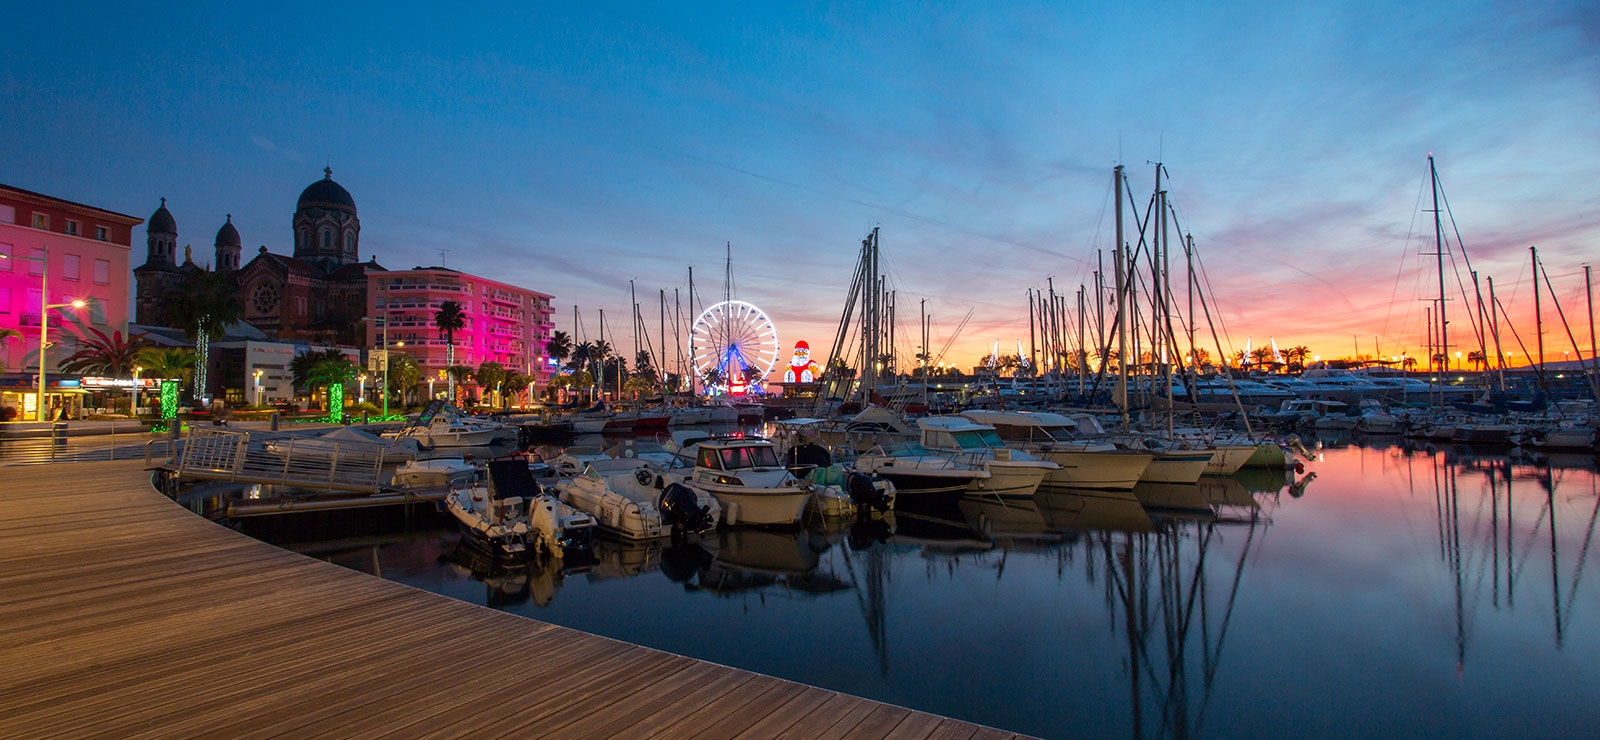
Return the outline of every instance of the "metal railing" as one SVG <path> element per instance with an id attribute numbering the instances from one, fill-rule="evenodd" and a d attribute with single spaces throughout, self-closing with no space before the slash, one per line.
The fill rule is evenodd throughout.
<path id="1" fill-rule="evenodd" d="M 260 483 L 326 490 L 378 492 L 385 448 L 378 444 L 259 432 L 249 432 L 224 429 L 194 428 L 178 454 L 177 475 L 182 478 Z"/>
<path id="2" fill-rule="evenodd" d="M 144 454 L 143 447 L 152 437 L 150 433 L 128 431 L 76 436 L 68 436 L 66 423 L 57 422 L 46 432 L 42 428 L 37 436 L 8 436 L 0 439 L 0 464 L 46 464 L 54 462 L 74 462 L 128 460 L 138 459 Z"/>

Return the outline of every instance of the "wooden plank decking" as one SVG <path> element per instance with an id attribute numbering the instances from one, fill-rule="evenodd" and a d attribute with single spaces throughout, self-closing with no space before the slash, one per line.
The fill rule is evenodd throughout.
<path id="1" fill-rule="evenodd" d="M 508 736 L 578 738 L 1010 738 L 1007 733 L 611 640 L 434 595 L 275 548 L 205 521 L 156 493 L 139 461 L 0 468 L 0 737 L 231 738 Z"/>

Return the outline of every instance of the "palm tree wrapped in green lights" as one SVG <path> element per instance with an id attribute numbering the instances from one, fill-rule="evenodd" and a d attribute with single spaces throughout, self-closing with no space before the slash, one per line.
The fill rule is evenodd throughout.
<path id="1" fill-rule="evenodd" d="M 437 329 L 445 334 L 447 345 L 446 367 L 454 367 L 454 333 L 465 327 L 465 317 L 461 304 L 455 301 L 443 301 L 435 314 L 434 322 Z M 449 377 L 448 395 L 453 401 L 455 397 L 456 376 L 452 372 Z"/>
<path id="2" fill-rule="evenodd" d="M 200 271 L 189 274 L 183 290 L 172 297 L 170 308 L 174 322 L 183 327 L 187 339 L 195 343 L 196 359 L 194 378 L 194 398 L 199 399 L 205 396 L 207 389 L 207 370 L 209 362 L 209 342 L 223 337 L 227 326 L 238 321 L 243 316 L 243 306 L 238 297 L 237 287 L 231 273 Z"/>
<path id="3" fill-rule="evenodd" d="M 337 422 L 343 419 L 343 396 L 344 386 L 358 377 L 360 367 L 336 348 L 320 351 L 307 351 L 296 356 L 290 363 L 294 383 L 312 389 L 327 388 L 328 421 Z"/>

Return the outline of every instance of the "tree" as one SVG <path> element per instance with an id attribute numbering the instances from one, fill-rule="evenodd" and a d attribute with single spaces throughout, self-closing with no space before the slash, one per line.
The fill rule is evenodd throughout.
<path id="1" fill-rule="evenodd" d="M 522 393 L 530 387 L 532 380 L 529 376 L 515 372 L 510 372 L 503 382 L 507 394 L 506 398 L 516 397 L 520 400 Z M 507 400 L 501 408 L 509 408 L 509 401 Z"/>
<path id="2" fill-rule="evenodd" d="M 558 330 L 553 331 L 545 346 L 546 355 L 563 365 L 574 349 L 574 345 L 570 336 L 564 332 Z"/>
<path id="3" fill-rule="evenodd" d="M 636 377 L 645 381 L 645 392 L 651 391 L 659 387 L 660 382 L 658 371 L 655 367 L 649 352 L 644 349 L 636 353 L 634 373 Z"/>
<path id="4" fill-rule="evenodd" d="M 460 385 L 464 385 L 472 380 L 473 367 L 461 365 L 451 365 L 446 368 L 446 374 L 449 381 L 449 387 L 453 389 Z M 456 403 L 457 399 L 452 391 L 450 398 L 452 403 Z"/>
<path id="5" fill-rule="evenodd" d="M 1468 362 L 1474 366 L 1477 370 L 1481 372 L 1487 363 L 1486 354 L 1482 351 L 1470 351 L 1467 356 Z"/>
<path id="6" fill-rule="evenodd" d="M 1257 347 L 1251 351 L 1250 356 L 1253 364 L 1271 369 L 1276 365 L 1274 358 L 1274 350 L 1270 347 Z"/>
<path id="7" fill-rule="evenodd" d="M 294 383 L 314 392 L 318 388 L 325 388 L 327 392 L 327 409 L 330 421 L 337 421 L 343 418 L 343 394 L 344 386 L 358 377 L 360 367 L 344 355 L 340 350 L 332 348 L 320 351 L 308 350 L 291 359 L 290 368 Z"/>
<path id="8" fill-rule="evenodd" d="M 143 335 L 130 335 L 125 340 L 120 330 L 114 330 L 110 336 L 91 326 L 82 326 L 91 336 L 79 338 L 82 348 L 61 362 L 61 372 L 118 378 L 131 374 L 132 368 L 138 365 L 137 354 L 148 344 Z"/>
<path id="9" fill-rule="evenodd" d="M 447 346 L 447 366 L 454 366 L 454 334 L 465 327 L 465 316 L 461 304 L 455 301 L 448 300 L 441 303 L 439 310 L 435 314 L 434 319 L 435 327 L 445 335 Z M 455 375 L 450 375 L 449 396 L 455 399 Z"/>
<path id="10" fill-rule="evenodd" d="M 144 375 L 155 378 L 166 379 L 186 380 L 190 377 L 197 358 L 193 350 L 185 348 L 171 348 L 147 346 L 135 353 L 135 361 L 141 368 Z"/>
<path id="11" fill-rule="evenodd" d="M 388 381 L 392 389 L 399 389 L 398 402 L 403 405 L 407 403 L 407 398 L 413 394 L 418 384 L 422 379 L 422 368 L 411 355 L 400 353 L 393 353 L 389 355 L 388 370 Z"/>
<path id="12" fill-rule="evenodd" d="M 488 361 L 480 364 L 476 372 L 476 379 L 480 387 L 484 391 L 498 390 L 508 376 L 505 366 L 498 362 Z M 498 405 L 498 397 L 493 405 Z"/>
<path id="13" fill-rule="evenodd" d="M 200 399 L 206 392 L 209 357 L 209 342 L 223 337 L 227 327 L 242 318 L 244 307 L 238 296 L 239 291 L 231 273 L 196 271 L 188 274 L 181 291 L 171 296 L 169 307 L 171 319 L 184 331 L 186 339 L 194 343 L 197 356 L 194 389 L 194 396 Z"/>

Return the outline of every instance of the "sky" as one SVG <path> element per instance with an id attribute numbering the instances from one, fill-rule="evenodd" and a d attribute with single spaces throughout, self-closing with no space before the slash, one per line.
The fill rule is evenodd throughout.
<path id="1" fill-rule="evenodd" d="M 291 217 L 297 195 L 329 166 L 360 208 L 361 254 L 391 268 L 440 264 L 554 295 L 557 329 L 594 340 L 604 308 L 608 341 L 631 348 L 630 280 L 656 342 L 658 290 L 686 305 L 690 267 L 705 305 L 723 298 L 725 255 L 732 251 L 733 297 L 760 306 L 775 324 L 783 352 L 803 338 L 820 362 L 833 339 L 863 237 L 877 227 L 903 356 L 917 352 L 919 311 L 931 316 L 933 354 L 961 367 L 1029 344 L 1028 289 L 1075 295 L 1113 248 L 1112 167 L 1125 164 L 1132 205 L 1145 212 L 1160 161 L 1177 234 L 1191 234 L 1223 352 L 1272 341 L 1323 356 L 1426 354 L 1424 310 L 1438 295 L 1427 156 L 1434 154 L 1448 211 L 1451 344 L 1459 349 L 1474 309 L 1466 263 L 1494 283 L 1524 350 L 1502 332 L 1506 349 L 1523 356 L 1534 347 L 1532 245 L 1536 247 L 1580 348 L 1590 346 L 1583 268 L 1600 249 L 1600 4 L 1577 2 L 1468 2 L 1002 3 L 514 3 L 491 9 L 404 3 L 155 4 L 31 3 L 14 8 L 0 71 L 0 182 L 148 219 L 164 196 L 179 225 L 179 239 L 208 260 L 215 232 L 230 213 L 250 256 L 256 246 L 292 253 Z M 1553 318 L 1544 326 L 1548 357 L 1574 345 Z M 1182 253 L 1174 249 L 1173 281 L 1183 290 Z M 134 264 L 142 263 L 143 227 L 136 229 Z"/>

